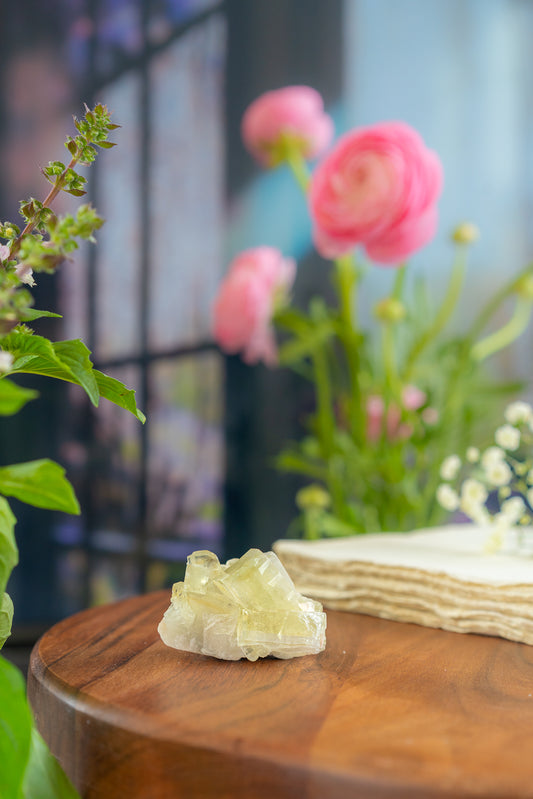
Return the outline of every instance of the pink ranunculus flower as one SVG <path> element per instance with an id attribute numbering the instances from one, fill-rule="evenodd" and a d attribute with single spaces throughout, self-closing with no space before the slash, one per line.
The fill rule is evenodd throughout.
<path id="1" fill-rule="evenodd" d="M 441 191 L 443 179 L 442 168 L 437 155 L 426 147 L 418 133 L 404 122 L 387 122 L 351 131 L 340 138 L 334 148 L 318 166 L 313 175 L 310 186 L 310 210 L 315 230 L 314 234 L 315 244 L 319 252 L 329 259 L 348 252 L 357 245 L 362 245 L 371 259 L 383 264 L 397 264 L 429 241 L 435 233 L 437 222 L 436 203 Z"/>
<path id="2" fill-rule="evenodd" d="M 322 96 L 315 90 L 306 86 L 291 86 L 267 92 L 258 97 L 247 109 L 242 119 L 242 137 L 247 148 L 260 163 L 268 167 L 277 166 L 284 158 L 283 147 L 287 140 L 300 149 L 305 159 L 312 159 L 323 153 L 333 138 L 334 130 L 332 118 L 324 111 Z"/>
<path id="3" fill-rule="evenodd" d="M 214 306 L 214 337 L 221 348 L 228 353 L 236 353 L 242 350 L 244 360 L 249 363 L 263 362 L 270 366 L 277 363 L 277 351 L 271 323 L 273 314 L 277 307 L 285 302 L 295 278 L 296 264 L 292 258 L 286 258 L 275 248 L 264 246 L 245 251 L 234 259 L 217 295 Z"/>

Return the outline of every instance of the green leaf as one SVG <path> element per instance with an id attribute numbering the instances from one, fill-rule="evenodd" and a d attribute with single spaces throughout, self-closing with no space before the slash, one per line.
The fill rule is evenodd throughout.
<path id="1" fill-rule="evenodd" d="M 146 417 L 137 407 L 135 399 L 135 391 L 128 389 L 119 381 L 94 369 L 94 374 L 97 382 L 100 395 L 117 405 L 129 411 L 134 415 L 143 423 L 146 421 Z"/>
<path id="2" fill-rule="evenodd" d="M 0 497 L 0 592 L 4 591 L 11 572 L 18 562 L 18 551 L 15 540 L 14 531 L 16 520 L 5 497 Z"/>
<path id="3" fill-rule="evenodd" d="M 71 485 L 65 477 L 65 470 L 59 464 L 47 459 L 41 459 L 0 468 L 0 492 L 8 496 L 12 496 L 28 504 L 38 507 L 61 511 L 73 514 L 80 514 L 80 508 Z"/>
<path id="4" fill-rule="evenodd" d="M 290 366 L 304 358 L 310 356 L 316 350 L 329 340 L 334 334 L 334 327 L 328 319 L 323 322 L 316 324 L 309 332 L 300 338 L 293 339 L 286 342 L 280 347 L 279 354 L 279 361 L 281 365 Z"/>
<path id="5" fill-rule="evenodd" d="M 53 345 L 55 354 L 59 357 L 60 361 L 67 366 L 72 374 L 77 378 L 76 382 L 83 387 L 94 405 L 98 406 L 100 394 L 90 357 L 90 352 L 83 342 L 79 340 L 70 340 L 66 341 L 58 342 Z"/>
<path id="6" fill-rule="evenodd" d="M 5 659 L 0 656 L 0 797 L 7 799 L 18 799 L 21 795 L 22 784 L 30 750 L 32 723 L 31 713 L 26 698 L 26 693 L 24 680 L 19 670 Z"/>
<path id="7" fill-rule="evenodd" d="M 11 372 L 22 372 L 47 376 L 65 380 L 69 382 L 78 382 L 68 367 L 62 364 L 55 352 L 52 343 L 46 338 L 29 333 L 25 330 L 15 330 L 2 339 L 2 348 L 12 353 L 14 360 Z"/>
<path id="8" fill-rule="evenodd" d="M 13 354 L 14 360 L 11 372 L 15 372 L 35 374 L 56 378 L 82 386 L 88 394 L 93 404 L 98 405 L 99 394 L 90 357 L 90 352 L 80 340 L 74 340 L 59 342 L 53 344 L 46 338 L 28 333 L 22 330 L 15 330 L 2 340 L 2 347 Z"/>
<path id="9" fill-rule="evenodd" d="M 79 795 L 57 761 L 51 754 L 46 744 L 36 729 L 32 728 L 29 759 L 24 776 L 22 795 L 23 799 L 76 799 Z"/>
<path id="10" fill-rule="evenodd" d="M 20 387 L 11 381 L 5 378 L 0 380 L 0 416 L 5 416 L 12 415 L 18 412 L 25 404 L 38 396 L 38 392 Z"/>
<path id="11" fill-rule="evenodd" d="M 13 615 L 13 604 L 9 594 L 5 593 L 4 592 L 0 600 L 0 648 L 1 650 L 5 642 L 10 635 Z"/>
<path id="12" fill-rule="evenodd" d="M 23 313 L 20 317 L 19 315 L 20 320 L 24 322 L 33 321 L 39 318 L 46 317 L 58 318 L 62 318 L 62 315 L 53 312 L 31 308 L 27 308 Z"/>

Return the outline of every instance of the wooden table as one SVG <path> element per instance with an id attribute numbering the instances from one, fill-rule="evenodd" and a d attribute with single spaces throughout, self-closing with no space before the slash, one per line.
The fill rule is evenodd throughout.
<path id="1" fill-rule="evenodd" d="M 56 625 L 36 644 L 30 668 L 29 696 L 41 732 L 84 797 L 108 799 L 205 799 L 338 799 L 346 797 L 402 797 L 430 799 L 434 797 L 533 797 L 533 647 L 489 637 L 456 634 L 352 614 L 328 612 L 328 641 L 325 653 L 289 661 L 273 660 L 226 662 L 170 649 L 161 643 L 155 628 L 169 602 L 169 592 L 159 592 L 83 612 Z"/>

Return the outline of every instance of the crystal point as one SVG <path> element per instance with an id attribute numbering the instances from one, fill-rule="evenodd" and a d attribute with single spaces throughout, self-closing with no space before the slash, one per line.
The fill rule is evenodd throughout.
<path id="1" fill-rule="evenodd" d="M 188 557 L 184 581 L 173 585 L 171 603 L 158 627 L 159 633 L 164 643 L 171 647 L 227 660 L 237 660 L 244 657 L 252 661 L 270 655 L 284 659 L 321 652 L 325 647 L 326 616 L 320 603 L 299 594 L 286 570 L 273 552 L 264 553 L 257 549 L 251 549 L 240 558 L 221 564 L 215 554 L 207 551 L 196 551 Z"/>

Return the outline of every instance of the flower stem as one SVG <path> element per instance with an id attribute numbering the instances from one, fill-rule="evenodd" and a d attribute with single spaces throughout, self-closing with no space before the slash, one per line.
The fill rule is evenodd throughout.
<path id="1" fill-rule="evenodd" d="M 464 279 L 466 264 L 466 245 L 457 245 L 452 272 L 445 297 L 433 323 L 415 343 L 408 355 L 405 370 L 404 379 L 407 383 L 411 376 L 417 360 L 430 343 L 436 338 L 449 320 L 459 298 Z"/>
<path id="2" fill-rule="evenodd" d="M 359 341 L 357 319 L 355 307 L 355 295 L 358 279 L 358 274 L 354 261 L 353 254 L 348 254 L 335 260 L 337 284 L 339 296 L 339 315 L 340 329 L 339 336 L 344 346 L 348 368 L 350 384 L 349 416 L 352 435 L 356 442 L 361 438 L 363 423 L 361 403 Z"/>
<path id="3" fill-rule="evenodd" d="M 333 452 L 334 442 L 334 431 L 335 423 L 333 415 L 331 386 L 330 384 L 327 360 L 323 349 L 319 346 L 313 354 L 313 364 L 316 389 L 317 403 L 317 423 L 323 458 L 327 461 L 331 456 Z"/>
<path id="4" fill-rule="evenodd" d="M 509 322 L 494 333 L 486 337 L 474 345 L 471 352 L 473 358 L 478 361 L 481 361 L 498 351 L 505 348 L 521 335 L 529 323 L 531 312 L 531 300 L 518 297 L 517 300 L 515 310 Z"/>
<path id="5" fill-rule="evenodd" d="M 467 336 L 468 339 L 472 341 L 478 336 L 488 323 L 501 304 L 511 295 L 515 293 L 522 280 L 532 274 L 533 267 L 530 263 L 517 277 L 513 278 L 498 291 L 490 301 L 486 304 L 473 324 Z"/>
<path id="6" fill-rule="evenodd" d="M 310 179 L 310 174 L 308 166 L 299 149 L 294 147 L 287 147 L 285 155 L 286 161 L 303 193 L 306 195 Z"/>
<path id="7" fill-rule="evenodd" d="M 399 380 L 396 356 L 394 334 L 394 322 L 391 320 L 384 320 L 382 332 L 382 346 L 385 377 L 386 396 L 385 398 L 387 402 L 391 397 L 399 396 Z M 406 269 L 406 265 L 402 264 L 398 269 L 396 273 L 391 296 L 394 300 L 400 300 L 402 296 L 405 279 Z"/>

